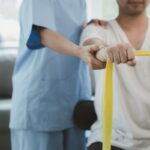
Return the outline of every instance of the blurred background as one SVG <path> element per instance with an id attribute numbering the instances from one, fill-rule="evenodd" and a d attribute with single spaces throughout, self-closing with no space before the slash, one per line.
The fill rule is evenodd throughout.
<path id="1" fill-rule="evenodd" d="M 18 13 L 19 7 L 22 0 L 0 0 L 0 48 L 6 48 L 8 47 L 13 49 L 13 48 L 18 46 L 19 34 L 19 25 L 18 20 L 19 16 Z M 86 0 L 88 5 L 88 19 L 89 21 L 92 17 L 95 18 L 101 18 L 101 12 L 98 10 L 100 9 L 99 7 L 101 4 L 102 0 Z M 114 8 L 114 6 L 111 6 L 110 13 L 112 10 L 112 12 L 116 11 L 112 8 Z M 148 8 L 148 12 L 150 15 L 150 8 Z M 108 8 L 108 5 L 107 6 Z"/>
<path id="2" fill-rule="evenodd" d="M 21 0 L 0 0 L 0 47 L 3 48 L 13 48 L 18 46 L 19 35 L 19 31 L 18 14 L 18 10 Z"/>
<path id="3" fill-rule="evenodd" d="M 12 85 L 12 75 L 14 66 L 16 59 L 18 49 L 19 37 L 19 7 L 21 3 L 22 0 L 0 0 L 0 150 L 10 150 L 10 140 L 9 121 L 9 117 L 11 105 Z M 88 18 L 86 19 L 90 20 L 92 18 L 97 18 L 101 19 L 104 18 L 107 20 L 110 18 L 105 18 L 105 14 L 107 16 L 106 12 L 104 11 L 100 11 L 100 7 L 102 3 L 102 0 L 86 0 L 87 2 L 87 8 Z M 104 10 L 104 8 L 109 10 L 109 14 L 116 14 L 115 9 L 115 4 L 110 4 L 112 5 L 105 4 L 106 7 L 102 7 Z M 148 8 L 148 14 L 150 14 L 150 8 Z M 103 0 L 104 3 L 108 2 L 108 0 Z M 87 132 L 88 136 L 89 132 Z M 112 3 L 113 0 L 111 0 Z"/>

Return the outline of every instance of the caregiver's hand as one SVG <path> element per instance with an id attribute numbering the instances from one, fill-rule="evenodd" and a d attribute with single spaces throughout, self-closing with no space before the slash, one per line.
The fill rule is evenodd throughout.
<path id="1" fill-rule="evenodd" d="M 124 63 L 128 64 L 130 66 L 134 66 L 136 65 L 135 58 L 134 54 L 133 49 L 129 44 L 120 43 L 120 44 L 111 45 L 106 47 L 102 47 L 100 51 L 96 54 L 96 56 L 100 61 L 107 62 L 105 61 L 110 60 L 112 62 L 117 64 Z"/>
<path id="2" fill-rule="evenodd" d="M 97 26 L 101 26 L 105 28 L 107 28 L 108 23 L 105 21 L 97 19 L 93 19 L 83 25 L 83 28 L 87 27 L 89 24 L 93 23 Z"/>
<path id="3" fill-rule="evenodd" d="M 79 58 L 88 64 L 91 69 L 96 69 L 94 70 L 99 69 L 100 69 L 103 63 L 99 60 L 96 58 L 96 53 L 99 51 L 100 47 L 96 45 L 90 45 L 88 46 L 80 46 L 79 49 L 80 49 L 79 52 Z"/>

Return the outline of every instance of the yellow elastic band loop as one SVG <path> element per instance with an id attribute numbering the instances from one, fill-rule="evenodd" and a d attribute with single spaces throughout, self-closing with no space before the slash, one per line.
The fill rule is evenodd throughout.
<path id="1" fill-rule="evenodd" d="M 112 80 L 113 76 L 113 65 L 109 60 L 106 65 L 105 76 L 104 89 L 103 106 L 103 115 L 102 113 L 103 119 L 103 150 L 111 150 L 111 145 L 112 133 L 113 111 L 113 78 Z M 135 56 L 150 56 L 150 51 L 136 51 L 135 54 Z"/>
<path id="2" fill-rule="evenodd" d="M 139 50 L 135 52 L 135 56 L 150 56 L 150 50 L 146 51 L 141 51 Z"/>

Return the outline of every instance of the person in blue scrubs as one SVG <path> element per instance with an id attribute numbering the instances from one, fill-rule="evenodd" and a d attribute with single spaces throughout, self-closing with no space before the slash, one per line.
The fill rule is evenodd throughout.
<path id="1" fill-rule="evenodd" d="M 13 80 L 13 87 L 12 106 L 10 122 L 11 134 L 12 150 L 85 150 L 85 141 L 84 132 L 77 128 L 72 121 L 72 116 L 73 110 L 77 102 L 82 99 L 91 99 L 91 91 L 88 64 L 91 68 L 98 69 L 101 63 L 95 58 L 94 53 L 99 50 L 99 47 L 95 45 L 87 46 L 78 46 L 82 27 L 86 20 L 86 4 L 85 0 L 23 0 L 20 11 L 20 26 L 21 28 L 19 52 L 14 71 Z"/>

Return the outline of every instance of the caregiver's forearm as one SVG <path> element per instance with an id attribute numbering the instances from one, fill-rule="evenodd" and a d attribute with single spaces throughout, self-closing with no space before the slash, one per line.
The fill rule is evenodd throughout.
<path id="1" fill-rule="evenodd" d="M 41 36 L 41 40 L 42 44 L 58 52 L 68 55 L 80 57 L 79 56 L 80 47 L 72 42 L 66 39 L 62 36 L 55 32 L 49 29 L 44 29 L 40 31 Z"/>

